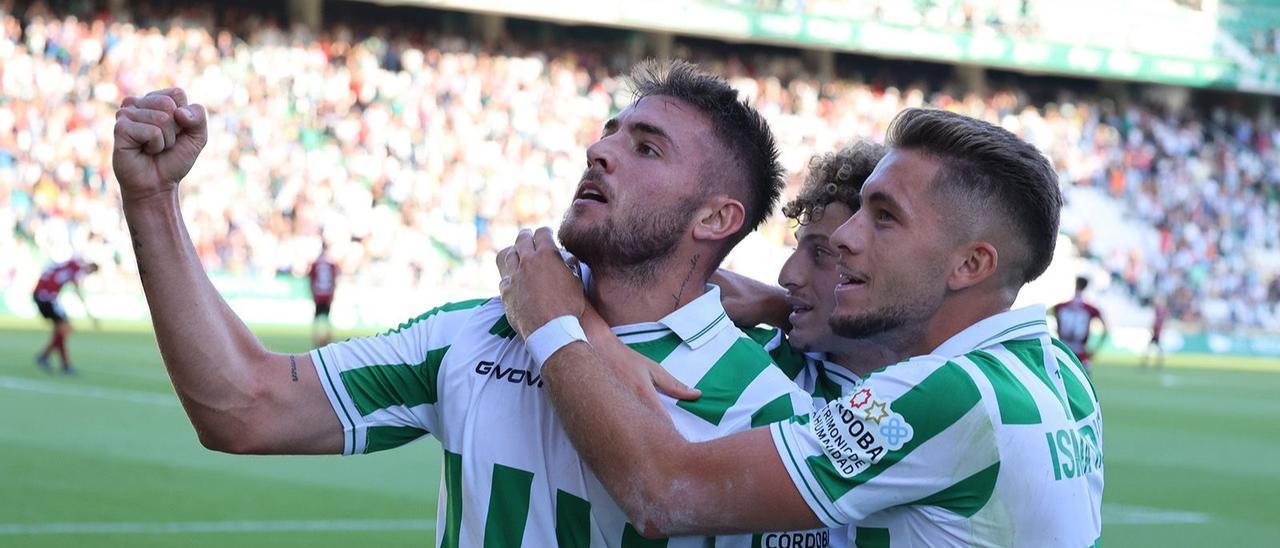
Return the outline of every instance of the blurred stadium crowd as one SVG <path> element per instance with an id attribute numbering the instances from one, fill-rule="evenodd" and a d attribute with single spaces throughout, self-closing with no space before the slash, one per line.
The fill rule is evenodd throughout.
<path id="1" fill-rule="evenodd" d="M 78 254 L 103 264 L 107 279 L 135 280 L 133 258 L 110 167 L 114 110 L 124 96 L 179 85 L 211 110 L 210 142 L 184 189 L 184 213 L 201 258 L 211 271 L 256 278 L 303 274 L 324 240 L 352 286 L 423 288 L 456 287 L 492 292 L 496 284 L 492 255 L 522 227 L 557 224 L 583 168 L 583 152 L 607 118 L 631 101 L 619 78 L 633 61 L 622 40 L 501 40 L 491 43 L 394 22 L 331 25 L 314 34 L 284 28 L 267 13 L 196 2 L 174 11 L 135 5 L 130 12 L 54 11 L 37 2 L 18 10 L 13 0 L 0 0 L 0 258 L 0 284 L 32 279 L 48 261 Z M 681 46 L 679 53 L 730 77 L 770 119 L 782 145 L 786 167 L 798 176 L 809 158 L 860 137 L 880 138 L 890 117 L 906 106 L 936 106 L 995 122 L 1026 137 L 1054 159 L 1069 199 L 1078 191 L 1106 195 L 1142 233 L 1125 245 L 1105 245 L 1112 226 L 1102 219 L 1063 219 L 1079 249 L 1103 267 L 1140 302 L 1166 298 L 1173 318 L 1216 326 L 1280 328 L 1280 277 L 1275 266 L 1260 265 L 1259 253 L 1280 253 L 1280 126 L 1222 108 L 1169 110 L 1138 100 L 1116 100 L 1078 92 L 1043 101 L 1014 84 L 978 93 L 955 93 L 955 85 L 859 78 L 819 80 L 796 55 L 735 52 L 723 47 Z M 790 226 L 776 217 L 753 245 L 779 250 L 789 244 Z"/>

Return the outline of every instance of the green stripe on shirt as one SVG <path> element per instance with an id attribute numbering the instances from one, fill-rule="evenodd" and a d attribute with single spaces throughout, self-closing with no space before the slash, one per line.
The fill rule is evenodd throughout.
<path id="1" fill-rule="evenodd" d="M 473 299 L 470 300 L 448 303 L 427 311 L 383 333 L 382 335 L 388 335 L 398 333 L 416 324 L 440 313 L 450 312 L 475 308 L 488 302 L 493 299 Z"/>
<path id="2" fill-rule="evenodd" d="M 1007 367 L 991 354 L 983 351 L 974 351 L 964 356 L 970 359 L 991 383 L 996 399 L 1002 423 L 1008 425 L 1027 425 L 1040 424 L 1042 420 L 1034 398 L 1029 391 Z"/>
<path id="3" fill-rule="evenodd" d="M 500 317 L 490 329 L 489 334 L 502 338 L 509 339 L 514 338 L 517 334 L 513 327 L 510 324 L 506 315 L 505 314 Z"/>
<path id="4" fill-rule="evenodd" d="M 444 450 L 444 458 L 446 502 L 445 521 L 441 544 L 441 548 L 460 548 L 462 508 L 463 501 L 462 482 L 462 464 L 461 455 Z"/>
<path id="5" fill-rule="evenodd" d="M 838 399 L 842 396 L 844 391 L 842 386 L 831 378 L 831 373 L 823 362 L 818 362 L 816 366 L 817 374 L 812 395 L 828 403 Z"/>
<path id="6" fill-rule="evenodd" d="M 875 528 L 857 527 L 855 530 L 855 548 L 888 548 L 891 546 L 890 541 L 890 534 L 888 528 Z"/>
<path id="7" fill-rule="evenodd" d="M 556 518 L 555 529 L 558 548 L 590 548 L 590 502 L 561 490 L 557 490 L 556 497 Z"/>
<path id="8" fill-rule="evenodd" d="M 902 506 L 930 505 L 941 508 L 966 518 L 971 517 L 984 507 L 990 499 L 994 491 L 1000 468 L 1000 462 L 996 463 L 934 494 Z"/>
<path id="9" fill-rule="evenodd" d="M 904 420 L 913 427 L 913 436 L 900 449 L 888 452 L 878 461 L 852 478 L 845 478 L 838 473 L 828 458 L 821 455 L 810 456 L 805 459 L 811 472 L 831 501 L 835 501 L 853 489 L 874 479 L 888 468 L 907 457 L 918 447 L 953 425 L 968 413 L 980 400 L 980 394 L 974 382 L 962 368 L 953 362 L 947 362 L 892 402 L 888 407 L 893 411 L 902 415 Z"/>
<path id="10" fill-rule="evenodd" d="M 366 443 L 365 454 L 401 446 L 428 434 L 426 430 L 409 426 L 372 426 L 366 429 Z"/>
<path id="11" fill-rule="evenodd" d="M 1088 393 L 1075 374 L 1069 367 L 1060 367 L 1063 379 L 1073 417 L 1077 421 L 1083 420 L 1093 414 L 1095 407 Z"/>
<path id="12" fill-rule="evenodd" d="M 732 345 L 696 384 L 695 388 L 701 390 L 702 395 L 698 400 L 677 402 L 677 406 L 701 418 L 714 425 L 718 425 L 725 414 L 738 400 L 751 383 L 772 363 L 768 355 L 748 338 L 738 338 Z"/>
<path id="13" fill-rule="evenodd" d="M 428 351 L 423 363 L 414 364 L 374 365 L 340 372 L 339 375 L 357 410 L 363 415 L 368 415 L 376 410 L 394 406 L 411 407 L 422 404 L 435 404 L 438 400 L 436 386 L 440 367 L 449 346 Z"/>
<path id="14" fill-rule="evenodd" d="M 648 539 L 641 536 L 637 530 L 628 522 L 624 528 L 621 543 L 621 548 L 665 548 L 668 544 L 668 539 L 664 538 L 656 539 Z"/>
<path id="15" fill-rule="evenodd" d="M 632 343 L 627 343 L 627 346 L 648 358 L 660 364 L 683 342 L 677 334 L 669 333 L 661 338 L 648 341 Z"/>
<path id="16" fill-rule="evenodd" d="M 1067 409 L 1067 403 L 1062 401 L 1062 397 L 1049 379 L 1044 360 L 1044 349 L 1040 340 L 1029 340 L 1007 341 L 1002 346 L 1012 354 L 1030 371 L 1043 382 L 1048 389 L 1062 405 L 1065 413 Z"/>
<path id="17" fill-rule="evenodd" d="M 769 328 L 757 327 L 743 330 L 744 333 L 767 351 L 774 362 L 789 378 L 794 380 L 804 369 L 807 363 L 806 356 L 792 347 L 783 333 L 778 328 Z"/>
<path id="18" fill-rule="evenodd" d="M 795 414 L 789 393 L 784 394 L 763 406 L 752 415 L 751 420 L 751 427 L 754 428 L 790 418 Z"/>
<path id="19" fill-rule="evenodd" d="M 533 473 L 499 464 L 494 464 L 489 504 L 484 537 L 484 548 L 517 548 L 521 546 L 530 508 L 530 495 Z"/>
<path id="20" fill-rule="evenodd" d="M 1078 369 L 1085 373 L 1084 378 L 1085 382 L 1089 385 L 1091 392 L 1097 397 L 1097 391 L 1092 382 L 1087 370 L 1083 366 L 1072 350 L 1059 340 L 1055 338 L 1051 338 L 1051 343 L 1065 354 Z"/>

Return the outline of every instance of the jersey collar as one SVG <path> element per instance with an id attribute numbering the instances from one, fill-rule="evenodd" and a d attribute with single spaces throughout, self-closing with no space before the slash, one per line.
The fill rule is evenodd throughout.
<path id="1" fill-rule="evenodd" d="M 971 351 L 1009 340 L 1037 337 L 1048 334 L 1045 306 L 1034 305 L 1018 309 L 1011 310 L 991 316 L 972 325 L 949 339 L 937 347 L 931 354 L 949 358 L 965 354 Z"/>
<path id="2" fill-rule="evenodd" d="M 721 301 L 719 287 L 713 284 L 705 284 L 704 294 L 664 317 L 657 322 L 674 332 L 686 344 L 695 350 L 714 338 L 716 334 L 732 323 L 728 318 Z M 591 278 L 590 270 L 586 264 L 578 263 L 578 269 L 576 273 L 583 283 L 584 287 L 589 287 Z M 614 326 L 615 333 L 636 327 L 636 325 Z M 572 257 L 568 252 L 562 250 L 561 255 L 567 259 Z M 626 334 L 619 332 L 619 337 Z"/>
<path id="3" fill-rule="evenodd" d="M 861 385 L 863 381 L 861 377 L 837 363 L 829 360 L 827 353 L 814 352 L 805 354 L 815 362 L 815 366 L 818 370 L 818 374 L 827 378 L 839 386 L 843 394 Z"/>
<path id="4" fill-rule="evenodd" d="M 706 284 L 704 294 L 657 321 L 671 330 L 692 348 L 696 349 L 714 338 L 718 332 L 731 324 L 721 304 L 720 289 L 715 284 Z"/>

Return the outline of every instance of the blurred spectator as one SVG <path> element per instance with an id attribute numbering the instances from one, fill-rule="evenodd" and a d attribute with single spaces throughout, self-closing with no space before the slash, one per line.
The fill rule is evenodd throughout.
<path id="1" fill-rule="evenodd" d="M 630 64 L 625 41 L 616 36 L 602 42 L 504 39 L 490 45 L 402 22 L 328 25 L 316 34 L 285 30 L 266 13 L 199 2 L 168 12 L 140 2 L 128 13 L 89 12 L 55 13 L 39 2 L 16 10 L 13 0 L 0 0 L 0 257 L 0 279 L 33 278 L 48 260 L 79 254 L 104 266 L 101 278 L 136 284 L 131 248 L 110 166 L 113 114 L 122 97 L 178 84 L 211 110 L 210 143 L 185 184 L 183 212 L 205 268 L 241 277 L 302 276 L 323 245 L 346 278 L 343 291 L 373 287 L 492 294 L 497 283 L 492 254 L 523 226 L 557 225 L 585 163 L 583 149 L 606 119 L 631 100 L 616 76 Z M 821 81 L 808 72 L 800 57 L 678 42 L 677 53 L 724 74 L 772 121 L 788 169 L 797 174 L 812 153 L 832 150 L 856 137 L 881 138 L 891 116 L 910 105 L 945 108 L 997 123 L 1027 138 L 1052 158 L 1068 190 L 1093 187 L 1106 193 L 1153 236 L 1135 245 L 1113 245 L 1105 231 L 1083 218 L 1072 235 L 1142 302 L 1167 294 L 1170 318 L 1228 326 L 1280 328 L 1275 269 L 1259 268 L 1262 253 L 1280 254 L 1280 127 L 1223 110 L 1170 112 L 1141 103 L 1065 95 L 1059 101 L 1033 101 L 1024 88 L 1000 88 L 981 94 L 957 94 L 948 85 L 908 84 L 890 79 Z M 779 216 L 746 244 L 754 258 L 787 244 L 789 230 Z"/>

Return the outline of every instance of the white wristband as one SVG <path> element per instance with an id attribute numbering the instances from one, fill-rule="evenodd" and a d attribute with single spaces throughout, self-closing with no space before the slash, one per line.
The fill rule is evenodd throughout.
<path id="1" fill-rule="evenodd" d="M 577 318 L 571 315 L 564 315 L 551 320 L 531 333 L 525 342 L 527 348 L 538 365 L 542 366 L 549 357 L 563 347 L 575 341 L 589 342 Z"/>

